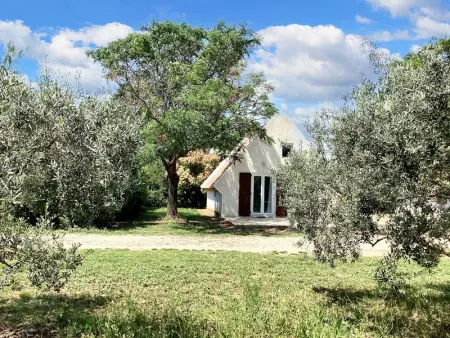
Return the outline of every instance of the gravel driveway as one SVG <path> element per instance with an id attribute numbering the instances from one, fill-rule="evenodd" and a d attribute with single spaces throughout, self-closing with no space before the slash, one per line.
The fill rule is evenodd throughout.
<path id="1" fill-rule="evenodd" d="M 128 235 L 114 235 L 68 234 L 64 236 L 64 244 L 80 243 L 82 249 L 118 249 L 141 250 L 164 249 L 195 250 L 219 250 L 264 253 L 262 252 L 282 252 L 294 253 L 303 252 L 311 252 L 312 245 L 304 245 L 300 247 L 296 244 L 300 238 L 292 237 L 273 237 L 251 236 L 230 236 L 226 237 L 206 236 L 199 237 L 177 236 L 150 236 Z M 363 256 L 382 256 L 387 252 L 388 248 L 386 242 L 380 242 L 373 248 L 369 245 L 362 245 Z"/>

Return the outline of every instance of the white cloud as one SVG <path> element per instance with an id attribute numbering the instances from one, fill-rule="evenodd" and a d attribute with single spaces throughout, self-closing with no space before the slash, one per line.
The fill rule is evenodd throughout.
<path id="1" fill-rule="evenodd" d="M 413 29 L 416 34 L 417 38 L 422 39 L 433 37 L 448 35 L 450 32 L 450 24 L 445 22 L 437 21 L 430 17 L 418 16 L 415 20 L 415 28 Z"/>
<path id="2" fill-rule="evenodd" d="M 420 50 L 422 46 L 417 44 L 415 44 L 411 47 L 410 51 L 414 53 L 415 52 L 419 51 Z"/>
<path id="3" fill-rule="evenodd" d="M 77 31 L 66 29 L 59 32 L 58 36 L 63 36 L 67 39 L 71 41 L 78 41 L 82 42 L 86 45 L 92 44 L 99 47 L 106 46 L 110 42 L 125 36 L 133 31 L 131 27 L 117 22 L 113 22 L 102 26 L 95 25 L 87 27 L 82 28 Z"/>
<path id="4" fill-rule="evenodd" d="M 406 40 L 417 40 L 428 39 L 432 37 L 441 37 L 450 34 L 450 8 L 440 0 L 365 0 L 376 9 L 383 9 L 388 10 L 393 17 L 407 17 L 413 26 L 410 30 L 406 29 L 398 30 L 395 32 L 390 32 L 386 31 L 373 34 L 372 38 L 379 41 Z"/>
<path id="5" fill-rule="evenodd" d="M 339 106 L 337 105 L 339 104 L 328 101 L 322 101 L 324 102 L 319 102 L 317 105 L 301 106 L 296 107 L 293 111 L 292 114 L 296 116 L 297 119 L 302 119 L 307 120 L 314 116 L 317 112 L 323 109 L 333 109 Z"/>
<path id="6" fill-rule="evenodd" d="M 304 102 L 333 101 L 338 100 L 360 81 L 362 72 L 368 76 L 371 69 L 367 55 L 364 51 L 362 46 L 364 41 L 360 35 L 346 34 L 341 30 L 331 25 L 325 26 L 310 26 L 293 24 L 286 26 L 274 26 L 264 29 L 259 32 L 263 39 L 262 48 L 256 51 L 254 58 L 250 62 L 251 70 L 264 72 L 275 88 L 274 97 L 283 98 L 289 102 Z"/>
<path id="7" fill-rule="evenodd" d="M 314 115 L 317 110 L 317 107 L 297 107 L 293 112 L 297 118 L 302 118 L 306 119 L 309 118 Z"/>
<path id="8" fill-rule="evenodd" d="M 371 24 L 375 22 L 371 19 L 366 17 L 361 16 L 357 14 L 355 17 L 355 19 L 358 23 L 367 24 Z"/>
<path id="9" fill-rule="evenodd" d="M 51 36 L 34 32 L 20 20 L 12 21 L 0 21 L 0 44 L 6 45 L 8 42 L 12 42 L 17 48 L 23 51 L 25 57 L 36 60 L 42 66 L 47 65 L 56 73 L 63 76 L 68 75 L 66 79 L 70 82 L 75 81 L 75 76 L 79 76 L 80 85 L 89 90 L 95 90 L 106 86 L 106 82 L 103 78 L 102 67 L 98 64 L 93 62 L 85 53 L 91 48 L 103 46 L 114 40 L 125 36 L 134 30 L 130 27 L 116 22 L 107 24 L 102 26 L 94 25 L 84 27 L 78 30 L 64 29 L 53 32 Z"/>
<path id="10" fill-rule="evenodd" d="M 382 42 L 396 40 L 413 40 L 414 38 L 415 37 L 411 36 L 409 31 L 405 29 L 406 30 L 398 30 L 394 32 L 384 31 L 378 32 L 371 35 L 371 39 L 372 39 L 378 42 Z"/>
<path id="11" fill-rule="evenodd" d="M 0 43 L 6 44 L 9 42 L 13 42 L 16 48 L 23 51 L 31 58 L 36 58 L 41 57 L 42 51 L 45 47 L 46 43 L 42 39 L 44 35 L 32 32 L 30 28 L 24 25 L 22 21 L 16 20 L 18 21 L 0 21 Z"/>
<path id="12" fill-rule="evenodd" d="M 376 9 L 386 9 L 390 12 L 393 17 L 406 16 L 410 13 L 411 9 L 418 6 L 422 4 L 426 4 L 428 2 L 432 2 L 435 0 L 367 0 L 368 3 L 372 5 Z"/>

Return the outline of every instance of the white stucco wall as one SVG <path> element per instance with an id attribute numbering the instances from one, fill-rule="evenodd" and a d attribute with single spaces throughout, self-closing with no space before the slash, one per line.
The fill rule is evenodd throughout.
<path id="1" fill-rule="evenodd" d="M 207 209 L 213 211 L 215 216 L 219 216 L 221 215 L 222 201 L 222 196 L 220 192 L 215 189 L 208 189 L 207 191 L 206 189 L 207 195 Z"/>
<path id="2" fill-rule="evenodd" d="M 222 217 L 234 217 L 238 216 L 239 182 L 239 174 L 242 172 L 249 172 L 253 174 L 270 176 L 273 169 L 277 168 L 284 159 L 282 157 L 282 143 L 290 143 L 294 145 L 294 149 L 302 143 L 308 142 L 292 121 L 282 115 L 279 115 L 270 120 L 266 126 L 267 134 L 274 139 L 274 143 L 269 145 L 257 140 L 253 140 L 248 146 L 243 156 L 242 160 L 231 165 L 217 181 L 214 186 L 222 195 Z"/>
<path id="3" fill-rule="evenodd" d="M 208 189 L 207 192 L 207 206 L 206 206 L 208 210 L 214 211 L 215 209 L 215 190 L 211 189 Z"/>

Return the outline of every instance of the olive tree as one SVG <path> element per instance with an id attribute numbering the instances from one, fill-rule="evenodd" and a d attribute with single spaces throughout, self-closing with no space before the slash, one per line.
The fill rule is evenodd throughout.
<path id="1" fill-rule="evenodd" d="M 180 157 L 184 157 L 191 151 L 199 149 L 208 150 L 213 149 L 221 155 L 227 154 L 237 147 L 242 147 L 241 142 L 245 137 L 267 139 L 265 131 L 260 122 L 266 120 L 277 112 L 268 98 L 272 88 L 265 80 L 262 74 L 253 74 L 246 71 L 245 59 L 260 42 L 259 38 L 250 30 L 243 26 L 229 26 L 219 23 L 212 29 L 195 28 L 186 24 L 178 24 L 170 22 L 154 22 L 142 28 L 142 32 L 136 32 L 89 53 L 92 58 L 104 66 L 107 78 L 116 82 L 119 87 L 117 96 L 140 111 L 145 118 L 146 123 L 142 130 L 142 134 L 146 143 L 151 144 L 166 171 L 168 192 L 167 211 L 169 217 L 177 217 L 177 195 L 179 179 L 177 172 L 177 164 Z"/>
<path id="2" fill-rule="evenodd" d="M 31 226 L 20 219 L 13 219 L 12 216 L 4 216 L 0 218 L 0 289 L 17 283 L 17 273 L 24 272 L 32 285 L 37 287 L 59 291 L 63 287 L 70 277 L 72 273 L 82 262 L 83 256 L 77 251 L 80 245 L 73 245 L 66 249 L 63 244 L 62 237 L 51 232 L 51 224 L 48 218 L 43 217 L 38 220 L 37 226 Z"/>
<path id="3" fill-rule="evenodd" d="M 450 64 L 447 54 L 438 43 L 432 43 L 401 61 L 388 60 L 375 56 L 379 78 L 376 82 L 363 80 L 346 99 L 342 108 L 321 111 L 310 127 L 312 134 L 311 148 L 305 147 L 290 158 L 286 166 L 279 170 L 278 179 L 290 217 L 314 244 L 316 256 L 322 261 L 333 263 L 338 259 L 355 259 L 360 256 L 360 243 L 376 244 L 379 240 L 387 240 L 390 250 L 377 271 L 376 276 L 379 281 L 395 284 L 401 281 L 394 274 L 398 259 L 410 259 L 427 268 L 436 266 L 440 254 L 444 253 L 448 243 L 450 224 L 448 204 L 450 196 Z"/>
<path id="4" fill-rule="evenodd" d="M 40 216 L 47 215 L 60 224 L 83 226 L 94 224 L 103 224 L 113 218 L 125 202 L 127 194 L 134 187 L 137 178 L 136 173 L 135 154 L 139 144 L 139 134 L 140 120 L 132 110 L 120 101 L 77 92 L 44 74 L 33 87 L 26 83 L 20 74 L 13 70 L 10 52 L 0 69 L 0 201 L 11 209 L 11 213 L 25 217 L 32 223 Z"/>

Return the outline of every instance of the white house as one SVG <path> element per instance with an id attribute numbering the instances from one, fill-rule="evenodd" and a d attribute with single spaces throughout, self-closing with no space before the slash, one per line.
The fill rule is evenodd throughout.
<path id="1" fill-rule="evenodd" d="M 286 212 L 277 202 L 276 183 L 272 174 L 272 170 L 280 165 L 288 155 L 290 151 L 302 143 L 307 144 L 306 138 L 291 120 L 282 115 L 276 115 L 265 126 L 268 135 L 275 141 L 271 145 L 256 139 L 248 141 L 241 160 L 233 162 L 225 158 L 201 186 L 207 193 L 207 208 L 213 211 L 216 216 L 225 217 L 250 216 L 255 217 L 286 217 Z"/>

